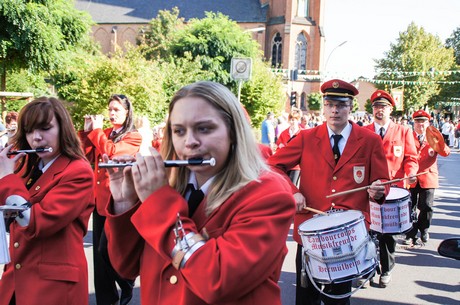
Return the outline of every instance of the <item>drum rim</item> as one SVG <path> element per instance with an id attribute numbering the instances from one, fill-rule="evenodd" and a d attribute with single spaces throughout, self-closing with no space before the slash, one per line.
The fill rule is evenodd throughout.
<path id="1" fill-rule="evenodd" d="M 319 235 L 316 233 L 320 232 L 326 234 L 330 233 L 331 232 L 336 231 L 341 228 L 347 228 L 351 227 L 351 226 L 363 221 L 365 218 L 363 214 L 361 214 L 359 218 L 336 226 L 327 228 L 325 229 L 321 229 L 306 231 L 301 231 L 300 226 L 299 227 L 298 231 L 299 235 L 303 236 L 312 235 Z"/>

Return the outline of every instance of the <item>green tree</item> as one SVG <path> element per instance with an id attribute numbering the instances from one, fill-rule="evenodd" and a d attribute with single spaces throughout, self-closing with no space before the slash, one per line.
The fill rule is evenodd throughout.
<path id="1" fill-rule="evenodd" d="M 448 104 L 452 104 L 452 98 L 460 98 L 460 74 L 457 72 L 453 72 L 446 77 L 446 81 L 443 85 L 440 93 L 438 98 L 438 102 L 442 105 L 446 103 Z M 456 71 L 460 71 L 460 28 L 457 28 L 446 41 L 446 47 L 453 50 L 455 57 L 455 62 L 452 66 L 451 70 Z M 458 103 L 458 100 L 454 100 L 453 103 Z"/>
<path id="2" fill-rule="evenodd" d="M 78 47 L 89 46 L 90 17 L 86 13 L 76 10 L 73 6 L 73 2 L 62 0 L 12 0 L 0 2 L 0 58 L 2 73 L 2 89 L 5 89 L 6 73 L 12 69 L 25 68 L 35 71 L 49 70 L 62 65 L 65 61 L 67 53 Z"/>
<path id="3" fill-rule="evenodd" d="M 453 49 L 456 62 L 457 65 L 460 65 L 460 27 L 456 29 L 455 29 L 451 35 L 446 41 L 446 47 L 449 48 Z"/>
<path id="4" fill-rule="evenodd" d="M 286 98 L 281 87 L 281 79 L 271 73 L 268 66 L 262 62 L 262 54 L 256 41 L 252 39 L 250 34 L 243 31 L 238 24 L 220 13 L 206 13 L 206 17 L 202 19 L 192 19 L 186 25 L 178 16 L 180 12 L 174 8 L 172 12 L 161 11 L 145 31 L 140 46 L 141 51 L 147 59 L 174 62 L 180 59 L 187 60 L 198 64 L 206 75 L 206 79 L 218 82 L 228 86 L 236 95 L 238 90 L 238 84 L 230 78 L 231 61 L 233 57 L 249 57 L 253 59 L 252 78 L 249 82 L 244 82 L 241 93 L 241 102 L 246 108 L 251 117 L 254 127 L 258 127 L 268 111 L 277 112 L 284 108 Z M 169 84 L 175 88 L 175 82 Z M 188 73 L 187 69 L 182 73 Z"/>
<path id="5" fill-rule="evenodd" d="M 245 107 L 251 118 L 252 124 L 254 127 L 258 128 L 264 119 L 269 111 L 278 112 L 283 109 L 286 97 L 282 85 L 281 76 L 277 76 L 271 72 L 269 64 L 264 62 L 260 59 L 253 60 L 253 71 L 251 80 L 243 84 L 241 92 L 241 102 Z"/>
<path id="6" fill-rule="evenodd" d="M 0 2 L 0 91 L 6 91 L 7 75 L 13 72 L 20 72 L 23 68 L 33 73 L 44 71 L 49 71 L 64 64 L 68 54 L 77 48 L 90 46 L 90 38 L 89 34 L 91 22 L 89 15 L 75 9 L 72 1 L 60 0 L 9 0 Z"/>
<path id="7" fill-rule="evenodd" d="M 395 86 L 402 86 L 404 90 L 404 109 L 407 110 L 411 108 L 418 109 L 427 104 L 434 105 L 432 98 L 436 96 L 440 90 L 439 82 L 444 80 L 445 76 L 435 72 L 449 70 L 452 66 L 454 60 L 453 51 L 445 47 L 437 36 L 427 33 L 423 28 L 411 23 L 408 27 L 406 31 L 400 33 L 398 38 L 395 44 L 390 44 L 390 50 L 385 53 L 385 58 L 376 61 L 376 67 L 378 74 L 376 78 L 397 81 Z M 378 88 L 389 90 L 388 85 L 380 84 Z"/>
<path id="8" fill-rule="evenodd" d="M 307 98 L 308 100 L 308 106 L 309 110 L 314 110 L 316 111 L 321 110 L 322 102 L 322 96 L 320 92 L 312 92 L 314 93 L 310 93 Z"/>
<path id="9" fill-rule="evenodd" d="M 84 57 L 74 60 L 74 66 L 68 67 L 64 74 L 55 75 L 59 90 L 59 96 L 69 102 L 69 108 L 77 128 L 82 128 L 83 116 L 87 114 L 106 114 L 108 98 L 113 94 L 123 94 L 128 96 L 133 104 L 135 115 L 145 115 L 155 124 L 163 121 L 167 112 L 169 100 L 176 90 L 187 84 L 207 77 L 206 72 L 201 70 L 200 63 L 185 59 L 178 59 L 172 62 L 147 61 L 135 47 L 124 53 L 120 52 L 113 54 L 110 58 L 105 56 Z"/>
<path id="10" fill-rule="evenodd" d="M 174 37 L 176 32 L 184 27 L 184 19 L 179 17 L 179 11 L 177 7 L 174 7 L 171 11 L 165 10 L 160 10 L 156 18 L 152 19 L 147 27 L 142 29 L 138 39 L 140 52 L 148 59 L 150 60 L 169 59 L 171 54 L 170 49 L 171 37 Z"/>
<path id="11" fill-rule="evenodd" d="M 177 57 L 183 57 L 187 54 L 191 54 L 192 58 L 199 58 L 202 68 L 213 73 L 212 80 L 227 85 L 235 85 L 230 76 L 231 59 L 234 57 L 249 57 L 255 59 L 261 56 L 258 43 L 252 39 L 249 33 L 243 32 L 237 23 L 231 20 L 226 16 L 220 13 L 207 12 L 205 18 L 201 19 L 191 19 L 189 23 L 181 31 L 177 31 L 175 36 L 173 36 L 170 50 L 173 55 Z"/>

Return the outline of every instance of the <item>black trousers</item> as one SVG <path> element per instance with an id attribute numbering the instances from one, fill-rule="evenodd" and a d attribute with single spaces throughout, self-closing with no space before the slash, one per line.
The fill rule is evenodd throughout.
<path id="1" fill-rule="evenodd" d="M 435 189 L 433 188 L 428 189 L 420 187 L 419 183 L 417 183 L 416 187 L 410 189 L 411 194 L 412 208 L 412 213 L 416 213 L 418 208 L 419 212 L 417 219 L 417 221 L 413 223 L 412 229 L 406 234 L 406 238 L 416 238 L 418 231 L 420 231 L 421 235 L 426 234 L 431 224 L 432 219 L 433 215 L 433 211 L 434 193 Z"/>
<path id="2" fill-rule="evenodd" d="M 120 300 L 120 305 L 127 305 L 132 297 L 134 281 L 121 278 L 113 268 L 109 258 L 107 246 L 107 238 L 104 231 L 104 226 L 106 217 L 99 215 L 95 209 L 93 215 L 93 249 L 94 271 L 94 278 L 96 301 L 97 305 L 110 305 Z M 121 288 L 121 296 L 119 296 L 116 284 Z"/>
<path id="3" fill-rule="evenodd" d="M 381 269 L 381 273 L 383 274 L 391 271 L 395 264 L 396 235 L 378 233 L 377 238 L 379 242 L 379 252 Z"/>
<path id="4" fill-rule="evenodd" d="M 301 282 L 302 256 L 302 246 L 298 244 L 297 246 L 296 261 L 296 305 L 320 305 L 322 301 L 326 305 L 350 305 L 350 297 L 341 299 L 336 299 L 330 298 L 320 293 L 313 285 L 307 275 L 307 287 L 305 288 L 301 287 Z M 324 292 L 331 295 L 338 295 L 347 293 L 351 292 L 352 285 L 352 281 L 348 281 L 343 283 L 335 284 L 331 284 L 325 285 Z M 321 284 L 316 283 L 319 288 Z"/>

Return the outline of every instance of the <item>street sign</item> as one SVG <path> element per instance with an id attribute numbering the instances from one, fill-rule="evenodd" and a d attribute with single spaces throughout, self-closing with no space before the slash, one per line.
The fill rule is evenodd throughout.
<path id="1" fill-rule="evenodd" d="M 231 63 L 231 75 L 232 79 L 237 80 L 249 80 L 251 77 L 252 63 L 252 59 L 250 58 L 232 58 Z"/>

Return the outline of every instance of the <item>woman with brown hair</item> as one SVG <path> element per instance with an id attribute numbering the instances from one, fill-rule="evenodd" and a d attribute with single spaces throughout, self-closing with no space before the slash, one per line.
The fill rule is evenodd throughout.
<path id="1" fill-rule="evenodd" d="M 41 97 L 25 105 L 19 113 L 17 132 L 12 139 L 12 144 L 0 151 L 0 205 L 14 216 L 9 223 L 10 237 L 9 253 L 12 261 L 6 265 L 0 283 L 0 305 L 26 304 L 35 305 L 88 304 L 88 278 L 87 263 L 83 247 L 83 238 L 87 232 L 88 223 L 94 204 L 92 171 L 84 155 L 70 116 L 60 101 L 55 98 Z M 12 152 L 13 147 L 20 150 L 35 150 L 37 153 Z M 18 212 L 18 207 L 24 210 Z"/>
<path id="2" fill-rule="evenodd" d="M 84 131 L 79 132 L 85 154 L 90 162 L 94 165 L 96 209 L 93 214 L 93 244 L 94 276 L 96 299 L 98 305 L 104 305 L 113 304 L 120 300 L 120 305 L 127 305 L 132 297 L 133 281 L 122 279 L 113 269 L 107 251 L 107 242 L 104 230 L 106 215 L 105 209 L 110 197 L 109 183 L 107 171 L 99 168 L 99 164 L 102 160 L 102 155 L 106 154 L 110 158 L 122 155 L 133 155 L 139 151 L 142 141 L 142 135 L 135 130 L 133 122 L 133 106 L 127 96 L 120 94 L 113 94 L 108 101 L 108 111 L 111 128 L 103 129 L 103 115 L 93 115 L 85 117 Z M 121 287 L 121 296 L 118 295 L 116 283 Z"/>

